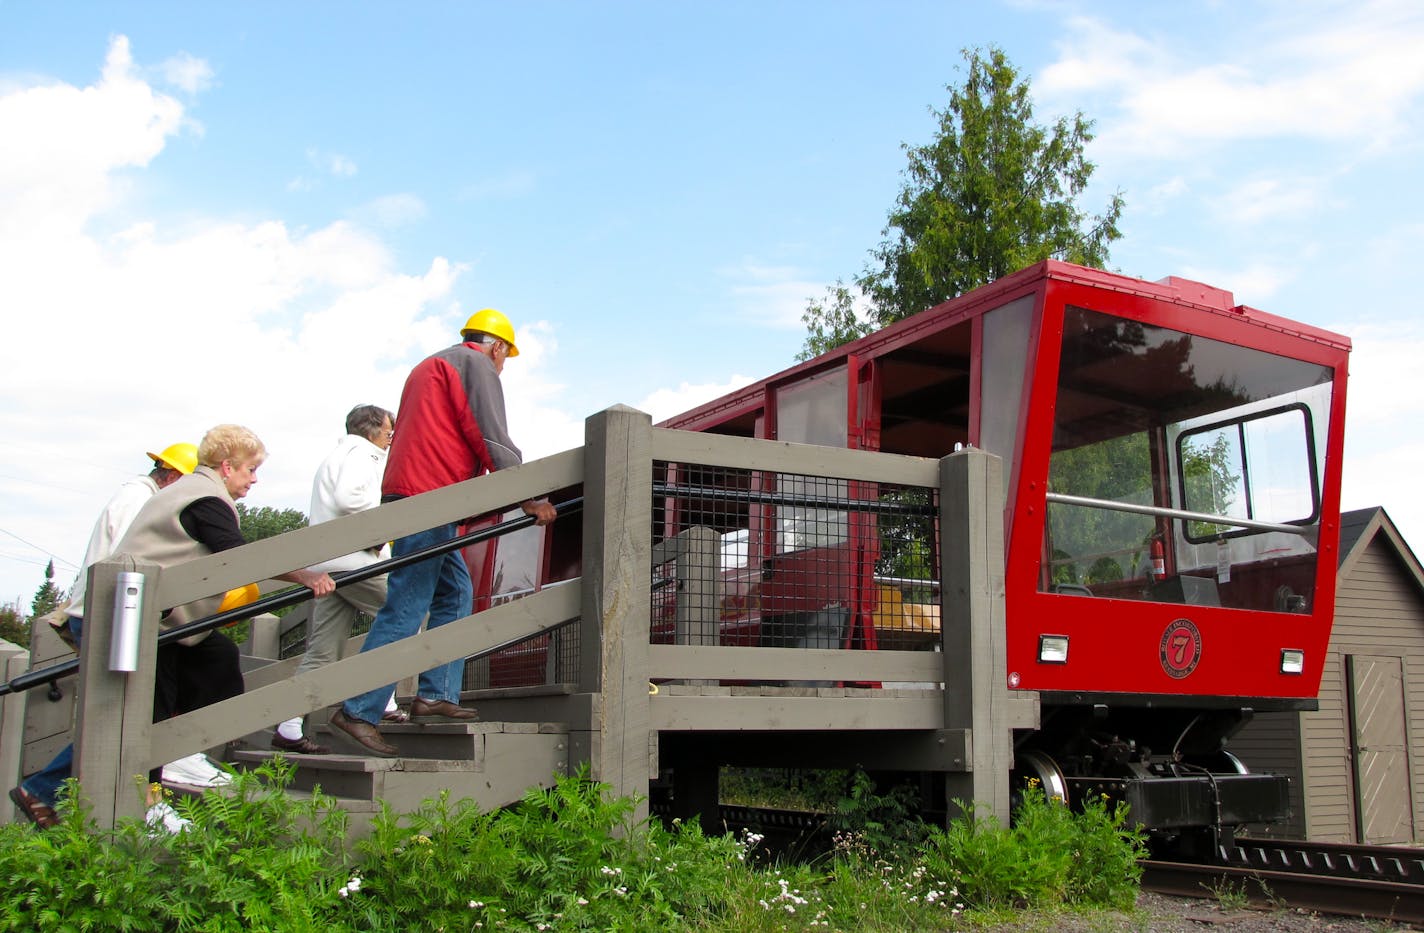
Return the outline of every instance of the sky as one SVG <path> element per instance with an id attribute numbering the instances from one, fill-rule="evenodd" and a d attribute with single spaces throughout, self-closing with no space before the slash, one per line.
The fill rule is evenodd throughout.
<path id="1" fill-rule="evenodd" d="M 0 571 L 0 602 L 28 606 L 52 558 L 61 589 L 72 581 L 96 515 L 122 481 L 149 468 L 146 454 L 230 421 L 253 428 L 270 452 L 246 504 L 307 510 L 312 472 L 342 434 L 345 412 L 360 402 L 395 408 L 409 367 L 452 342 L 469 314 L 493 306 L 513 319 L 522 353 L 504 371 L 511 432 L 529 460 L 579 445 L 586 416 L 619 403 L 665 418 L 790 365 L 803 342 L 806 301 L 864 270 L 903 180 L 904 145 L 925 145 L 963 72 L 961 49 L 999 45 L 1030 82 L 1038 122 L 1081 112 L 1096 123 L 1087 155 L 1098 168 L 1079 206 L 1096 215 L 1118 191 L 1127 202 L 1109 267 L 1151 281 L 1175 274 L 1233 291 L 1236 301 L 1352 338 L 1343 507 L 1383 506 L 1417 551 L 1424 540 L 1424 395 L 1409 378 L 1424 356 L 1424 326 L 1412 288 L 1424 221 L 1419 168 L 1424 124 L 1424 6 L 1414 0 L 1154 3 L 1057 0 L 740 2 L 134 3 L 0 2 Z"/>

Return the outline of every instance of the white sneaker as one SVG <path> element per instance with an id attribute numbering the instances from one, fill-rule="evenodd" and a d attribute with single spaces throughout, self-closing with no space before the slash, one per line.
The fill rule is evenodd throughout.
<path id="1" fill-rule="evenodd" d="M 191 825 L 191 821 L 182 817 L 166 802 L 160 802 L 149 807 L 146 813 L 145 821 L 149 828 L 149 836 L 153 837 L 163 833 L 170 835 L 175 835 L 184 831 Z"/>
<path id="2" fill-rule="evenodd" d="M 206 788 L 220 787 L 231 783 L 232 776 L 218 768 L 201 752 L 165 764 L 162 770 L 162 779 L 167 782 Z"/>

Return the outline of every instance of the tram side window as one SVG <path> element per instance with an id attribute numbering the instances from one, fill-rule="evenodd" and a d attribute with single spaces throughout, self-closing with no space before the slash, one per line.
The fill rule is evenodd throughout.
<path id="1" fill-rule="evenodd" d="M 847 536 L 847 512 L 833 508 L 817 507 L 814 503 L 845 499 L 849 485 L 842 480 L 777 473 L 776 490 L 788 501 L 776 507 L 775 553 L 830 547 L 844 543 Z M 844 367 L 817 374 L 778 389 L 776 405 L 777 438 L 784 441 L 844 448 L 847 443 L 847 372 Z"/>

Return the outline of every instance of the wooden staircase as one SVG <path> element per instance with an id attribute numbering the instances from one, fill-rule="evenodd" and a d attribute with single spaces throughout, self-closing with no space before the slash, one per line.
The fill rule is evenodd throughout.
<path id="1" fill-rule="evenodd" d="M 485 811 L 518 801 L 531 786 L 551 787 L 555 777 L 567 771 L 569 727 L 560 723 L 414 721 L 400 724 L 381 723 L 383 739 L 400 749 L 399 757 L 383 758 L 347 754 L 324 722 L 308 724 L 308 734 L 317 742 L 334 748 L 330 755 L 304 755 L 273 751 L 268 746 L 270 732 L 255 733 L 228 754 L 229 764 L 250 770 L 280 754 L 296 767 L 289 791 L 300 794 L 319 788 L 350 814 L 354 834 L 360 835 L 383 800 L 396 812 L 411 812 L 448 789 L 453 800 L 470 799 Z"/>

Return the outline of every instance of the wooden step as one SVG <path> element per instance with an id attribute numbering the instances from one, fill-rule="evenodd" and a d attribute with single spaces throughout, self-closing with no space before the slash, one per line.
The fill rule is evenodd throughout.
<path id="1" fill-rule="evenodd" d="M 483 810 L 514 803 L 532 786 L 548 787 L 568 765 L 568 728 L 560 723 L 463 723 L 442 722 L 381 725 L 384 738 L 401 749 L 401 756 L 387 759 L 346 754 L 339 750 L 329 755 L 297 755 L 261 748 L 235 749 L 228 757 L 238 767 L 251 768 L 281 753 L 296 767 L 291 787 L 298 792 L 317 788 L 343 801 L 383 801 L 399 812 L 409 812 L 448 789 L 453 800 L 472 798 Z M 330 745 L 325 726 L 313 730 L 314 740 Z"/>

